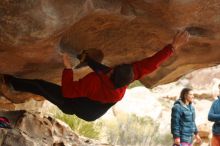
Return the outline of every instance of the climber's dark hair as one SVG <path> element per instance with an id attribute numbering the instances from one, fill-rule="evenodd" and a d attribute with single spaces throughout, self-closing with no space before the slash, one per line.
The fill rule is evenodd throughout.
<path id="1" fill-rule="evenodd" d="M 133 80 L 134 75 L 133 70 L 133 68 L 131 64 L 120 64 L 122 65 L 118 65 L 114 68 L 112 73 L 110 77 L 111 81 L 112 81 L 115 88 L 120 88 L 131 83 Z"/>

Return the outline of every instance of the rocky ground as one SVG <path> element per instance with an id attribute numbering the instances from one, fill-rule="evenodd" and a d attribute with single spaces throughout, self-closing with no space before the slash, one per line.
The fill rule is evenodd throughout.
<path id="1" fill-rule="evenodd" d="M 12 129 L 4 129 L 0 128 L 0 145 L 3 146 L 110 146 L 110 145 L 98 142 L 99 141 L 92 140 L 78 135 L 73 132 L 68 125 L 59 120 L 57 120 L 50 116 L 47 116 L 37 112 L 15 111 L 13 112 L 1 112 L 0 115 L 5 115 L 9 118 L 12 123 Z"/>

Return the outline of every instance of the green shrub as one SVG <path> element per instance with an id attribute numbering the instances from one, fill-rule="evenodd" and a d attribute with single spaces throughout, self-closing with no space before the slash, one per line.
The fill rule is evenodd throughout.
<path id="1" fill-rule="evenodd" d="M 55 118 L 59 119 L 69 125 L 72 130 L 82 136 L 83 136 L 94 139 L 99 139 L 101 128 L 101 123 L 97 122 L 88 122 L 81 119 L 73 115 L 67 115 L 59 111 L 55 111 L 54 114 Z"/>
<path id="2" fill-rule="evenodd" d="M 113 123 L 114 122 L 112 122 L 106 125 L 109 127 L 106 131 L 108 139 L 109 142 L 115 145 L 129 146 L 130 145 L 134 146 L 137 145 L 146 145 L 147 138 L 149 133 L 149 128 L 152 128 L 146 125 L 148 125 L 148 124 L 152 125 L 153 123 L 151 119 L 147 118 L 140 118 L 135 115 L 131 115 L 127 117 L 120 117 L 120 119 L 117 119 L 117 121 Z"/>
<path id="3" fill-rule="evenodd" d="M 55 118 L 57 118 L 63 121 L 69 125 L 73 130 L 74 131 L 80 135 L 90 138 L 95 139 L 104 139 L 109 143 L 114 145 L 127 146 L 155 146 L 172 145 L 172 137 L 169 131 L 161 136 L 159 129 L 159 124 L 149 117 L 138 117 L 138 116 L 134 114 L 130 115 L 126 114 L 123 114 L 118 117 L 114 119 L 103 120 L 99 120 L 95 122 L 87 122 L 78 118 L 79 117 L 64 114 L 60 111 L 58 109 L 52 112 L 55 116 Z"/>
<path id="4" fill-rule="evenodd" d="M 158 134 L 161 133 L 158 131 L 159 127 L 159 123 L 157 123 L 150 118 L 148 117 L 139 117 L 133 114 L 134 115 L 130 115 L 126 118 L 120 116 L 120 119 L 118 119 L 115 122 L 109 121 L 104 124 L 109 128 L 106 128 L 106 134 L 108 142 L 114 145 L 129 146 L 154 146 L 159 145 L 168 144 L 172 145 L 172 138 L 170 138 L 170 134 L 163 135 L 163 136 Z"/>
<path id="5" fill-rule="evenodd" d="M 169 132 L 165 134 L 161 135 L 158 133 L 160 133 L 158 130 L 157 135 L 158 135 L 156 140 L 155 141 L 155 145 L 161 145 L 166 144 L 167 146 L 171 146 L 173 143 L 173 139 L 171 133 Z"/>
<path id="6" fill-rule="evenodd" d="M 143 85 L 139 80 L 137 80 L 133 82 L 128 86 L 129 89 L 140 86 L 144 86 Z"/>

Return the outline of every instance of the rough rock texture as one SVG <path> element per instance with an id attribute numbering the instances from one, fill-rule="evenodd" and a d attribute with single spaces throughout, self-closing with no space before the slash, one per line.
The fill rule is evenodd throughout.
<path id="1" fill-rule="evenodd" d="M 105 55 L 103 63 L 112 66 L 122 63 L 129 63 L 151 55 L 170 42 L 174 34 L 180 29 L 187 29 L 192 36 L 188 45 L 179 51 L 156 71 L 141 80 L 147 87 L 152 87 L 157 85 L 174 81 L 183 75 L 197 69 L 217 65 L 220 61 L 220 53 L 219 49 L 220 45 L 220 2 L 216 0 L 184 0 L 186 1 L 178 0 L 174 1 L 164 0 L 76 0 L 64 0 L 60 1 L 50 0 L 27 0 L 23 1 L 11 0 L 0 0 L 0 73 L 6 73 L 31 78 L 40 78 L 59 83 L 61 72 L 63 67 L 58 45 L 61 38 L 65 41 L 66 45 L 78 52 L 85 48 L 97 48 L 103 51 Z M 86 74 L 89 70 L 85 68 L 77 71 L 75 75 L 79 78 Z"/>
<path id="2" fill-rule="evenodd" d="M 23 111 L 18 111 L 14 112 L 9 112 L 4 114 L 13 122 L 13 129 L 8 129 L 10 130 L 0 128 L 0 145 L 3 146 L 111 146 L 107 144 L 105 144 L 97 143 L 96 141 L 84 138 L 79 136 L 72 131 L 67 125 L 60 121 L 56 120 L 53 118 L 49 116 L 44 116 L 39 113 L 31 113 Z"/>

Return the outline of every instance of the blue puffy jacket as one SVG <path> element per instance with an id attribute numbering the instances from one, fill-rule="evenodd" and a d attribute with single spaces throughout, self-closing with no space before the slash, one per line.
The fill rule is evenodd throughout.
<path id="1" fill-rule="evenodd" d="M 212 131 L 214 135 L 220 135 L 220 97 L 218 97 L 218 99 L 214 101 L 210 109 L 208 116 L 208 120 L 214 122 L 212 129 Z"/>
<path id="2" fill-rule="evenodd" d="M 193 139 L 193 134 L 197 134 L 198 132 L 195 122 L 195 110 L 192 104 L 186 105 L 180 100 L 177 100 L 174 104 L 173 109 L 172 107 L 171 122 L 171 133 L 172 133 L 174 138 L 175 138 L 179 137 L 181 142 L 183 142 L 192 143 Z"/>

